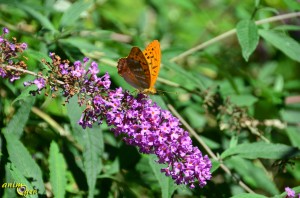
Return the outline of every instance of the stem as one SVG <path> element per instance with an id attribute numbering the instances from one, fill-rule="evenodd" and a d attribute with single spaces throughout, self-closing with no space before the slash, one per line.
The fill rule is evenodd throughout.
<path id="1" fill-rule="evenodd" d="M 232 29 L 232 30 L 226 32 L 216 37 L 201 44 L 182 53 L 175 57 L 170 60 L 171 62 L 175 62 L 183 58 L 192 54 L 197 51 L 201 50 L 209 46 L 230 36 L 235 34 L 236 33 L 236 29 Z M 291 18 L 298 17 L 300 16 L 300 12 L 294 12 L 296 13 L 292 13 L 280 15 L 264 19 L 256 21 L 255 24 L 258 25 L 282 20 Z"/>
<path id="2" fill-rule="evenodd" d="M 39 75 L 36 73 L 28 70 L 20 69 L 22 68 L 17 68 L 13 66 L 5 65 L 1 65 L 1 67 L 6 68 L 8 68 L 12 70 L 18 71 L 20 72 L 29 74 L 35 76 L 42 78 L 47 79 L 47 77 L 40 75 Z"/>
<path id="3" fill-rule="evenodd" d="M 190 133 L 196 139 L 209 155 L 212 158 L 217 161 L 220 161 L 216 155 L 213 152 L 205 143 L 197 133 L 193 129 L 180 115 L 175 109 L 172 105 L 169 104 L 167 105 L 170 110 L 180 121 L 187 129 Z M 220 162 L 220 166 L 228 175 L 232 176 L 235 181 L 246 191 L 250 193 L 256 193 L 251 189 L 242 181 L 232 174 L 232 173 L 228 167 L 224 164 Z"/>
<path id="4" fill-rule="evenodd" d="M 46 80 L 48 79 L 48 77 L 41 75 L 38 74 L 34 72 L 27 70 L 19 68 L 17 68 L 13 66 L 5 65 L 1 64 L 0 66 L 4 68 L 8 68 L 12 70 L 18 71 L 24 73 L 34 76 L 42 78 Z M 59 80 L 56 80 L 56 82 L 62 85 L 64 85 L 64 82 Z"/>

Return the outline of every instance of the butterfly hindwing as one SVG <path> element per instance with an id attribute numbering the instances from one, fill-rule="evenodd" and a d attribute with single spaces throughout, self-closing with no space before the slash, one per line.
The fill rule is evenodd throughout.
<path id="1" fill-rule="evenodd" d="M 128 66 L 135 77 L 138 81 L 140 86 L 140 90 L 142 89 L 149 88 L 150 84 L 150 69 L 149 69 L 147 61 L 142 51 L 137 47 L 133 47 L 127 59 Z"/>
<path id="2" fill-rule="evenodd" d="M 118 62 L 118 71 L 119 75 L 123 77 L 125 81 L 135 88 L 139 89 L 140 85 L 139 81 L 136 78 L 134 74 L 130 69 L 128 66 L 129 65 L 128 60 L 127 58 L 120 58 Z"/>

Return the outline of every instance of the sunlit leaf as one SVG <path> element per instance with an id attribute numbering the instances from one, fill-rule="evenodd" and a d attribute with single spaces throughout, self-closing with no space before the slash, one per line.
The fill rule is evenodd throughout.
<path id="1" fill-rule="evenodd" d="M 175 191 L 177 187 L 173 180 L 169 177 L 165 176 L 161 171 L 161 169 L 165 167 L 165 165 L 158 164 L 158 163 L 154 161 L 157 159 L 156 156 L 153 155 L 149 157 L 149 163 L 161 187 L 162 193 L 162 198 L 167 198 L 171 197 L 174 192 Z"/>
<path id="2" fill-rule="evenodd" d="M 55 197 L 64 197 L 65 195 L 66 181 L 66 163 L 63 156 L 60 152 L 57 144 L 53 141 L 52 142 L 50 146 L 49 162 L 50 178 L 50 182 L 52 187 L 52 191 Z"/>
<path id="3" fill-rule="evenodd" d="M 221 156 L 223 158 L 224 158 L 235 155 L 245 158 L 250 159 L 262 158 L 267 159 L 278 159 L 295 157 L 300 155 L 300 150 L 297 148 L 282 144 L 274 144 L 262 142 L 257 142 L 253 143 L 244 143 L 228 149 L 223 152 Z"/>
<path id="4" fill-rule="evenodd" d="M 283 52 L 285 55 L 294 60 L 300 62 L 300 58 L 299 54 L 300 50 L 300 44 L 296 41 L 286 34 L 274 31 L 266 30 L 259 30 L 259 34 L 267 41 L 269 42 L 275 47 L 279 50 Z"/>
<path id="5" fill-rule="evenodd" d="M 242 20 L 237 24 L 236 28 L 238 40 L 242 49 L 242 53 L 245 60 L 248 61 L 249 57 L 253 52 L 256 48 L 258 44 L 259 39 L 258 30 L 256 25 L 253 21 L 249 20 Z"/>
<path id="6" fill-rule="evenodd" d="M 72 5 L 64 14 L 61 19 L 60 23 L 60 27 L 68 26 L 73 24 L 80 16 L 82 12 L 86 11 L 91 5 L 93 2 L 90 0 L 81 0 L 72 4 Z"/>

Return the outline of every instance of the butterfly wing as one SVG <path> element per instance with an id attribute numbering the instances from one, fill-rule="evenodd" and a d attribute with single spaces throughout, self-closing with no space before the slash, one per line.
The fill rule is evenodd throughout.
<path id="1" fill-rule="evenodd" d="M 150 86 L 150 71 L 147 60 L 146 59 L 142 51 L 137 47 L 133 47 L 130 53 L 127 58 L 121 58 L 118 63 L 118 72 L 125 80 L 128 83 L 132 86 L 142 91 L 149 88 Z"/>
<path id="2" fill-rule="evenodd" d="M 150 84 L 149 89 L 154 91 L 155 93 L 154 85 L 157 79 L 159 73 L 161 60 L 161 55 L 160 44 L 158 40 L 154 40 L 149 44 L 143 52 L 144 55 L 147 61 L 150 72 Z"/>

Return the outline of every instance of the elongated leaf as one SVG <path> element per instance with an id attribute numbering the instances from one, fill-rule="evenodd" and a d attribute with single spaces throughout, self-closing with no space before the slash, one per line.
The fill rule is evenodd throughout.
<path id="1" fill-rule="evenodd" d="M 212 160 L 212 166 L 211 171 L 212 173 L 220 167 L 220 162 L 215 160 Z"/>
<path id="2" fill-rule="evenodd" d="M 299 127 L 289 127 L 286 129 L 287 133 L 287 134 L 293 146 L 300 148 L 300 138 L 299 133 L 300 135 L 300 131 Z"/>
<path id="3" fill-rule="evenodd" d="M 28 120 L 29 115 L 31 111 L 31 109 L 34 103 L 35 99 L 36 98 L 32 97 L 30 98 L 26 98 L 26 101 L 22 101 L 23 104 L 20 107 L 17 112 L 13 117 L 4 130 L 7 133 L 11 135 L 16 135 L 16 137 L 20 138 L 23 132 L 25 126 Z"/>
<path id="4" fill-rule="evenodd" d="M 253 21 L 249 20 L 242 20 L 237 24 L 236 28 L 238 40 L 242 49 L 242 53 L 245 60 L 248 61 L 249 57 L 257 47 L 259 41 L 259 37 L 258 30 L 256 25 Z"/>
<path id="5" fill-rule="evenodd" d="M 85 140 L 86 140 L 84 148 L 83 157 L 84 161 L 85 173 L 87 178 L 87 182 L 89 187 L 89 197 L 94 197 L 95 192 L 95 188 L 97 177 L 103 168 L 101 157 L 103 155 L 104 147 L 102 132 L 98 127 L 93 127 L 95 128 L 84 130 L 85 136 Z"/>
<path id="6" fill-rule="evenodd" d="M 259 34 L 267 41 L 269 42 L 275 47 L 289 57 L 294 60 L 300 62 L 300 58 L 299 54 L 300 50 L 300 44 L 290 37 L 288 35 L 274 31 L 266 30 L 259 30 Z"/>
<path id="7" fill-rule="evenodd" d="M 34 9 L 34 8 L 28 6 L 24 4 L 18 3 L 18 7 L 19 7 L 28 13 L 37 20 L 40 22 L 43 27 L 54 32 L 57 31 L 48 18 Z"/>
<path id="8" fill-rule="evenodd" d="M 26 57 L 30 57 L 37 61 L 42 61 L 40 60 L 44 59 L 48 62 L 52 62 L 51 58 L 45 54 L 39 51 L 38 51 L 31 49 L 26 49 L 28 50 L 24 51 L 24 55 L 25 53 Z M 44 67 L 45 69 L 50 70 L 50 68 L 46 67 Z"/>
<path id="9" fill-rule="evenodd" d="M 222 153 L 221 157 L 224 158 L 234 155 L 249 159 L 263 158 L 268 159 L 280 159 L 293 157 L 298 156 L 300 155 L 300 151 L 298 148 L 289 146 L 282 144 L 273 144 L 261 142 L 257 142 L 255 143 L 249 143 L 241 144 L 235 147 L 227 149 L 227 150 Z"/>
<path id="10" fill-rule="evenodd" d="M 280 193 L 276 186 L 265 171 L 265 170 L 260 167 L 261 166 L 257 166 L 249 160 L 244 159 L 240 157 L 235 156 L 225 161 L 226 165 L 234 169 L 243 179 L 246 183 L 251 185 L 252 186 L 257 188 L 261 188 L 263 185 L 263 190 L 268 192 L 271 194 L 276 194 Z"/>
<path id="11" fill-rule="evenodd" d="M 97 177 L 101 170 L 102 170 L 103 166 L 101 159 L 104 149 L 104 142 L 102 132 L 100 127 L 94 126 L 91 128 L 83 129 L 79 126 L 78 121 L 80 118 L 82 111 L 79 107 L 75 99 L 71 99 L 67 106 L 68 110 L 68 115 L 71 121 L 72 128 L 76 131 L 76 137 L 80 144 L 84 146 L 83 154 L 83 158 L 84 170 L 86 175 L 87 181 L 89 188 L 89 197 L 93 197 L 95 193 L 95 188 Z"/>
<path id="12" fill-rule="evenodd" d="M 18 139 L 17 137 L 8 133 L 4 133 L 5 138 L 7 142 L 7 148 L 9 156 L 10 161 L 12 162 L 21 173 L 24 177 L 32 179 L 31 180 L 31 185 L 37 189 L 38 189 L 39 194 L 45 194 L 45 190 L 44 183 L 42 177 L 42 173 L 40 168 L 37 164 L 33 159 L 28 151 L 24 146 Z"/>
<path id="13" fill-rule="evenodd" d="M 230 95 L 230 101 L 235 104 L 239 106 L 250 106 L 254 104 L 254 103 L 258 101 L 258 99 L 252 95 L 248 94 L 243 94 L 245 95 Z"/>
<path id="14" fill-rule="evenodd" d="M 66 163 L 63 156 L 59 151 L 58 145 L 53 141 L 52 140 L 50 147 L 49 162 L 50 178 L 50 182 L 52 187 L 52 191 L 55 197 L 65 197 L 66 179 Z"/>
<path id="15" fill-rule="evenodd" d="M 296 25 L 281 25 L 276 27 L 275 26 L 274 30 L 278 30 L 289 31 L 299 31 L 300 30 L 300 26 Z"/>
<path id="16" fill-rule="evenodd" d="M 170 198 L 176 189 L 177 187 L 174 183 L 174 182 L 171 178 L 164 175 L 161 171 L 161 169 L 165 167 L 165 165 L 162 165 L 155 162 L 156 159 L 157 161 L 157 157 L 155 155 L 151 155 L 149 158 L 149 163 L 160 185 L 162 192 L 162 198 Z"/>
<path id="17" fill-rule="evenodd" d="M 37 86 L 35 85 L 31 86 L 29 86 L 24 89 L 21 94 L 17 96 L 18 97 L 14 99 L 13 103 L 14 103 L 21 100 L 32 100 L 33 98 L 31 94 L 30 95 L 30 91 L 35 91 L 37 90 Z"/>
<path id="18" fill-rule="evenodd" d="M 300 112 L 298 110 L 290 109 L 285 109 L 280 112 L 280 113 L 283 120 L 290 123 L 297 123 L 299 122 Z"/>
<path id="19" fill-rule="evenodd" d="M 155 95 L 151 95 L 150 98 L 151 98 L 153 102 L 155 102 L 163 109 L 167 110 L 168 108 L 166 105 L 166 104 L 163 99 L 159 96 Z"/>
<path id="20" fill-rule="evenodd" d="M 267 198 L 267 197 L 262 195 L 249 193 L 242 193 L 244 194 L 240 194 L 230 197 L 233 198 Z"/>
<path id="21" fill-rule="evenodd" d="M 38 193 L 39 193 L 38 189 L 35 188 L 37 187 L 33 187 L 20 171 L 20 170 L 17 169 L 12 163 L 8 163 L 6 167 L 6 170 L 9 170 L 9 172 L 11 175 L 13 179 L 13 181 L 6 181 L 9 182 L 16 182 L 18 186 L 19 185 L 23 185 L 23 188 L 25 185 L 26 190 L 34 190 L 31 192 L 36 192 L 31 194 L 33 195 L 26 195 L 26 192 L 19 191 L 21 190 L 19 188 L 15 189 L 17 193 L 17 194 L 22 195 L 24 196 L 33 198 L 38 197 Z M 16 197 L 18 196 L 16 195 L 15 195 Z"/>
<path id="22" fill-rule="evenodd" d="M 90 7 L 93 2 L 94 1 L 88 0 L 80 0 L 82 1 L 78 1 L 71 6 L 64 14 L 61 19 L 60 23 L 60 27 L 62 27 L 66 26 L 71 25 L 79 18 L 81 13 L 85 11 Z"/>

